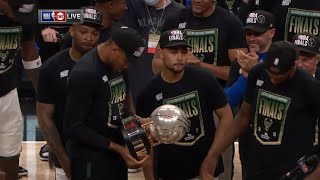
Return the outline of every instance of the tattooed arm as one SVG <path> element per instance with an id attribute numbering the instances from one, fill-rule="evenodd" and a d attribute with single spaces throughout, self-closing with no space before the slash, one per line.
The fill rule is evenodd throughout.
<path id="1" fill-rule="evenodd" d="M 68 177 L 70 177 L 70 165 L 69 158 L 62 143 L 61 138 L 57 129 L 54 122 L 53 115 L 55 110 L 55 106 L 53 104 L 49 104 L 38 102 L 36 106 L 37 110 L 37 114 L 40 128 L 42 132 L 44 137 L 48 143 L 51 149 L 57 158 L 60 164 Z"/>

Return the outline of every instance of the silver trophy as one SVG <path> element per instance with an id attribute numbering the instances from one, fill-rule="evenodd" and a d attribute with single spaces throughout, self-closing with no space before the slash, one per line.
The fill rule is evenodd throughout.
<path id="1" fill-rule="evenodd" d="M 150 121 L 142 125 L 136 116 L 132 116 L 122 119 L 122 133 L 125 140 L 127 146 L 131 154 L 134 158 L 139 159 L 147 154 L 150 154 L 152 147 L 157 145 L 161 143 L 166 144 L 171 144 L 176 142 L 182 139 L 189 130 L 191 121 L 187 119 L 186 114 L 177 106 L 167 104 L 169 105 L 163 105 L 155 109 L 152 113 L 150 117 Z"/>

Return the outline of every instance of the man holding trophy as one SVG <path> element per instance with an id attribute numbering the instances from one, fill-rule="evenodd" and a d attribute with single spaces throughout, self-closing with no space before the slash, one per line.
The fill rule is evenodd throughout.
<path id="1" fill-rule="evenodd" d="M 144 117 L 149 117 L 152 112 L 150 126 L 144 129 L 150 132 L 155 139 L 161 141 L 162 135 L 167 137 L 167 140 L 153 147 L 152 157 L 144 167 L 144 174 L 146 179 L 173 179 L 177 180 L 184 179 L 199 179 L 201 174 L 206 174 L 211 173 L 212 169 L 207 168 L 211 160 L 209 155 L 215 145 L 214 138 L 224 136 L 226 127 L 230 126 L 232 119 L 232 113 L 227 100 L 222 89 L 214 76 L 210 72 L 195 65 L 186 66 L 188 50 L 189 47 L 185 39 L 184 33 L 178 29 L 173 29 L 162 33 L 160 38 L 159 43 L 161 49 L 160 54 L 164 66 L 162 72 L 156 75 L 139 96 L 136 107 L 137 115 Z M 221 157 L 219 163 L 215 176 L 223 172 L 223 165 Z M 213 110 L 221 122 L 215 128 Z M 180 108 L 175 108 L 171 106 L 168 107 L 169 103 Z M 184 113 L 182 113 L 177 109 L 181 108 Z M 154 137 L 159 134 L 161 137 Z M 183 134 L 182 138 L 178 136 Z M 171 119 L 179 119 L 174 121 Z M 169 127 L 176 127 L 176 129 Z"/>

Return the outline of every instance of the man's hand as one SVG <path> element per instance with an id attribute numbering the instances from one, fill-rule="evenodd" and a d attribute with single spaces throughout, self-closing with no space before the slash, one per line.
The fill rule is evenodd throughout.
<path id="1" fill-rule="evenodd" d="M 147 156 L 141 157 L 142 156 L 138 157 L 142 159 L 140 160 L 139 161 L 132 157 L 128 149 L 124 147 L 124 149 L 121 154 L 122 157 L 125 161 L 128 167 L 128 168 L 135 169 L 139 168 L 143 166 L 144 166 L 144 164 L 148 162 L 147 160 L 151 157 Z"/>
<path id="2" fill-rule="evenodd" d="M 58 32 L 55 30 L 49 27 L 46 28 L 41 31 L 41 34 L 43 38 L 44 42 L 58 42 L 58 40 L 57 36 Z"/>
<path id="3" fill-rule="evenodd" d="M 242 51 L 238 50 L 237 53 L 237 60 L 239 64 L 240 65 L 242 70 L 248 72 L 252 69 L 251 68 L 257 64 L 259 60 L 257 59 L 259 58 L 257 54 L 252 49 L 249 54 L 248 52 L 247 54 Z"/>
<path id="4" fill-rule="evenodd" d="M 109 149 L 120 154 L 126 163 L 128 167 L 128 168 L 135 169 L 142 167 L 147 161 L 150 157 L 148 155 L 143 157 L 139 157 L 142 159 L 139 161 L 132 157 L 128 149 L 127 148 L 117 144 L 113 142 L 110 142 L 110 144 Z"/>
<path id="5" fill-rule="evenodd" d="M 135 115 L 140 123 L 142 124 L 140 125 L 143 125 L 152 121 L 151 120 L 149 117 L 145 118 L 141 118 L 140 116 Z"/>
<path id="6" fill-rule="evenodd" d="M 204 160 L 203 161 L 201 165 L 199 175 L 201 180 L 213 180 L 214 178 L 214 174 L 218 160 L 218 157 L 213 156 L 208 154 Z"/>
<path id="7" fill-rule="evenodd" d="M 189 50 L 187 54 L 187 63 L 190 64 L 196 65 L 200 65 L 201 61 Z"/>

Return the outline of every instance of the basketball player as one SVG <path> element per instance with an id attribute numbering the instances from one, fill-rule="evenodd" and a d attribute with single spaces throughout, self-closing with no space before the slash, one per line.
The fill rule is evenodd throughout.
<path id="1" fill-rule="evenodd" d="M 37 111 L 40 128 L 53 153 L 53 158 L 54 160 L 56 180 L 61 180 L 70 178 L 69 158 L 64 147 L 65 143 L 65 139 L 63 133 L 63 128 L 64 110 L 66 94 L 65 92 L 67 80 L 69 74 L 76 63 L 83 55 L 96 46 L 99 39 L 102 17 L 101 13 L 92 7 L 85 7 L 87 8 L 82 8 L 84 12 L 84 24 L 75 24 L 70 27 L 70 32 L 73 39 L 73 44 L 71 48 L 68 48 L 56 54 L 47 60 L 41 67 L 38 86 L 37 99 Z"/>
<path id="2" fill-rule="evenodd" d="M 215 145 L 215 138 L 223 135 L 225 129 L 231 124 L 232 114 L 230 107 L 221 87 L 212 73 L 205 69 L 193 65 L 186 66 L 188 50 L 188 45 L 185 39 L 182 30 L 174 29 L 163 32 L 160 37 L 159 44 L 161 49 L 160 56 L 163 62 L 163 68 L 162 72 L 155 76 L 139 96 L 137 104 L 137 114 L 142 117 L 148 117 L 154 109 L 164 104 L 172 104 L 181 108 L 186 114 L 191 123 L 190 131 L 178 142 L 174 144 L 162 144 L 154 147 L 154 154 L 153 158 L 144 168 L 145 179 L 152 179 L 156 178 L 165 179 L 186 179 L 199 178 L 200 171 L 207 169 L 207 162 L 211 161 L 209 153 Z M 219 164 L 215 176 L 223 172 L 223 165 L 220 157 Z M 218 127 L 215 127 L 213 114 L 213 110 L 220 120 Z"/>
<path id="3" fill-rule="evenodd" d="M 0 37 L 1 41 L 0 46 L 0 125 L 0 171 L 3 171 L 6 175 L 5 180 L 14 180 L 18 179 L 18 165 L 22 142 L 23 136 L 23 121 L 18 98 L 17 89 L 18 63 L 17 54 L 21 49 L 22 63 L 34 86 L 36 88 L 38 76 L 38 69 L 41 65 L 41 59 L 36 50 L 32 25 L 32 12 L 34 12 L 34 1 L 14 1 L 0 0 Z"/>
<path id="4" fill-rule="evenodd" d="M 138 161 L 131 156 L 128 150 L 124 145 L 124 140 L 119 127 L 121 124 L 121 118 L 129 114 L 134 113 L 134 110 L 130 95 L 130 88 L 128 85 L 128 78 L 125 71 L 128 67 L 129 62 L 136 62 L 144 50 L 144 42 L 140 35 L 132 29 L 127 27 L 113 28 L 110 39 L 94 48 L 78 60 L 69 77 L 67 89 L 67 96 L 65 108 L 65 124 L 64 129 L 68 139 L 66 145 L 70 156 L 71 164 L 71 178 L 78 180 L 86 180 L 90 179 L 101 180 L 128 180 L 127 168 L 137 168 L 141 167 L 148 157 Z"/>

